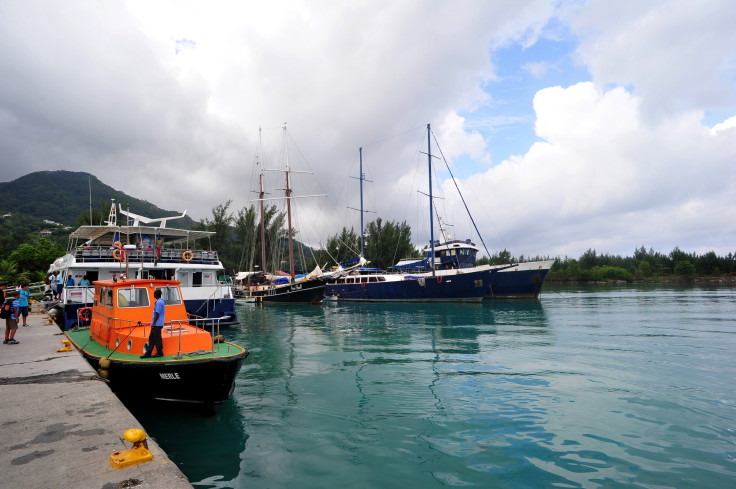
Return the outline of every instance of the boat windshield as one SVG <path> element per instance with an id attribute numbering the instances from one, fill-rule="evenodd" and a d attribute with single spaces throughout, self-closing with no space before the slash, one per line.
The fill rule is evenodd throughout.
<path id="1" fill-rule="evenodd" d="M 124 288 L 119 288 L 117 293 L 118 307 L 122 308 L 139 307 L 149 307 L 149 300 L 147 291 L 145 288 L 135 287 L 126 287 Z"/>
<path id="2" fill-rule="evenodd" d="M 177 305 L 181 304 L 181 299 L 178 287 L 171 287 L 167 286 L 165 287 L 157 287 L 157 290 L 160 290 L 165 304 L 168 305 Z"/>

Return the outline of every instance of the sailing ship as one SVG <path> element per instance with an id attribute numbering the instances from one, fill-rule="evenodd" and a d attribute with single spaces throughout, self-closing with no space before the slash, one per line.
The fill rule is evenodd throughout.
<path id="1" fill-rule="evenodd" d="M 292 217 L 292 199 L 306 197 L 322 197 L 326 195 L 292 196 L 291 177 L 292 173 L 309 173 L 302 171 L 295 171 L 289 166 L 288 151 L 286 144 L 286 126 L 283 130 L 284 142 L 282 152 L 286 168 L 279 170 L 264 170 L 260 161 L 261 169 L 259 177 L 259 195 L 258 199 L 260 210 L 261 260 L 264 270 L 257 272 L 239 272 L 236 277 L 241 285 L 235 289 L 236 297 L 253 302 L 280 303 L 302 303 L 316 304 L 321 303 L 324 297 L 324 290 L 328 281 L 335 278 L 343 273 L 342 268 L 329 272 L 323 272 L 318 264 L 310 274 L 297 274 L 295 268 Z M 265 217 L 264 202 L 271 199 L 265 197 L 263 177 L 265 171 L 279 171 L 285 173 L 285 197 L 287 214 L 289 274 L 285 275 L 275 273 L 269 274 L 265 271 L 267 261 L 265 233 Z"/>
<path id="2" fill-rule="evenodd" d="M 203 322 L 189 319 L 183 300 L 179 282 L 160 279 L 124 279 L 96 281 L 93 289 L 94 305 L 83 309 L 79 315 L 89 317 L 90 326 L 65 331 L 68 338 L 120 397 L 133 399 L 137 401 L 152 399 L 215 406 L 227 400 L 233 392 L 236 376 L 249 352 L 244 347 L 225 341 L 219 334 L 219 321 L 210 324 L 209 331 L 197 326 Z M 163 356 L 143 356 L 151 351 L 147 340 L 150 334 L 156 291 L 160 291 L 165 305 L 165 321 L 162 332 Z"/>
<path id="3" fill-rule="evenodd" d="M 438 254 L 434 251 L 439 242 L 434 240 L 434 207 L 432 195 L 432 177 L 431 128 L 428 123 L 427 128 L 429 188 L 430 251 L 427 257 L 427 266 L 425 270 L 408 273 L 390 273 L 380 270 L 360 268 L 345 276 L 331 281 L 325 289 L 325 297 L 331 300 L 358 301 L 401 301 L 424 302 L 480 302 L 490 286 L 490 266 L 467 268 L 442 266 L 442 260 L 437 261 Z M 364 178 L 362 170 L 362 147 L 360 153 L 361 207 L 361 258 L 364 253 L 364 236 L 362 210 L 362 182 Z"/>
<path id="4" fill-rule="evenodd" d="M 481 249 L 469 239 L 463 240 L 454 240 L 447 231 L 448 227 L 438 216 L 439 230 L 444 240 L 435 240 L 431 225 L 431 242 L 422 249 L 422 258 L 404 258 L 390 268 L 395 273 L 389 274 L 373 269 L 365 269 L 329 283 L 325 291 L 325 298 L 343 300 L 420 300 L 420 294 L 403 289 L 399 284 L 404 280 L 421 279 L 431 275 L 444 278 L 446 274 L 461 273 L 466 274 L 478 272 L 490 274 L 490 279 L 482 298 L 491 299 L 516 298 L 535 298 L 539 296 L 545 278 L 555 260 L 544 260 L 494 265 L 476 265 L 476 258 Z M 361 243 L 364 243 L 363 232 L 362 148 L 360 154 Z M 432 226 L 431 181 L 431 146 L 428 140 L 428 153 L 430 176 L 430 221 Z M 430 292 L 425 291 L 423 300 L 429 300 Z M 385 282 L 380 288 L 369 284 Z M 361 247 L 361 257 L 365 253 Z M 426 127 L 429 135 L 430 126 Z"/>
<path id="5" fill-rule="evenodd" d="M 148 278 L 176 280 L 180 282 L 186 309 L 190 317 L 218 321 L 222 326 L 238 323 L 233 295 L 230 284 L 217 278 L 223 270 L 217 251 L 209 247 L 209 241 L 214 232 L 172 228 L 168 227 L 169 221 L 183 218 L 187 214 L 162 218 L 148 218 L 119 208 L 119 212 L 126 218 L 124 223 L 118 223 L 116 203 L 113 199 L 108 218 L 104 225 L 83 225 L 70 234 L 66 254 L 50 264 L 49 273 L 58 272 L 58 280 L 65 285 L 70 277 L 76 285 L 64 287 L 58 302 L 51 305 L 48 312 L 63 331 L 80 324 L 89 324 L 78 316 L 78 310 L 91 306 L 94 300 L 92 283 L 98 280 L 116 280 L 124 276 L 131 278 Z"/>

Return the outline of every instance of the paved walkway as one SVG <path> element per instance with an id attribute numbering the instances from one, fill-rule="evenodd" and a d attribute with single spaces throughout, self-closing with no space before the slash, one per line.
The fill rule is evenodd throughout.
<path id="1" fill-rule="evenodd" d="M 54 323 L 49 325 L 45 315 L 31 315 L 28 319 L 29 327 L 19 326 L 16 338 L 20 343 L 16 345 L 0 344 L 0 440 L 0 487 L 88 488 L 103 489 L 132 488 L 193 488 L 187 479 L 154 441 L 149 437 L 148 446 L 155 459 L 150 462 L 118 470 L 113 470 L 108 460 L 112 453 L 130 448 L 131 444 L 123 439 L 123 432 L 130 428 L 143 428 L 77 351 L 56 352 L 65 336 Z M 0 328 L 4 334 L 4 320 L 0 320 Z"/>

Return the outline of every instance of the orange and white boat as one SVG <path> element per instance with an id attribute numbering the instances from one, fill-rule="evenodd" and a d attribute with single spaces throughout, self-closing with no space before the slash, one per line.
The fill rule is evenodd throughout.
<path id="1" fill-rule="evenodd" d="M 188 317 L 178 281 L 151 279 L 116 280 L 94 282 L 94 307 L 81 309 L 79 313 L 81 324 L 88 323 L 89 327 L 65 331 L 68 337 L 119 396 L 137 399 L 152 399 L 214 405 L 227 401 L 233 390 L 235 377 L 249 352 L 241 346 L 224 341 L 216 324 L 208 324 L 209 331 L 196 326 Z M 139 358 L 149 350 L 148 339 L 150 334 L 155 290 L 160 290 L 165 304 L 165 322 L 162 332 L 164 357 Z"/>

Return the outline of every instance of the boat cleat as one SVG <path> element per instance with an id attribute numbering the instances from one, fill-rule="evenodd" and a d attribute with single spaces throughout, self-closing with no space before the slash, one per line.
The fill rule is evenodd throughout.
<path id="1" fill-rule="evenodd" d="M 124 432 L 124 439 L 134 444 L 130 449 L 122 451 L 113 452 L 110 457 L 110 463 L 114 469 L 119 469 L 147 462 L 155 459 L 148 449 L 145 432 L 140 429 L 129 429 Z"/>

